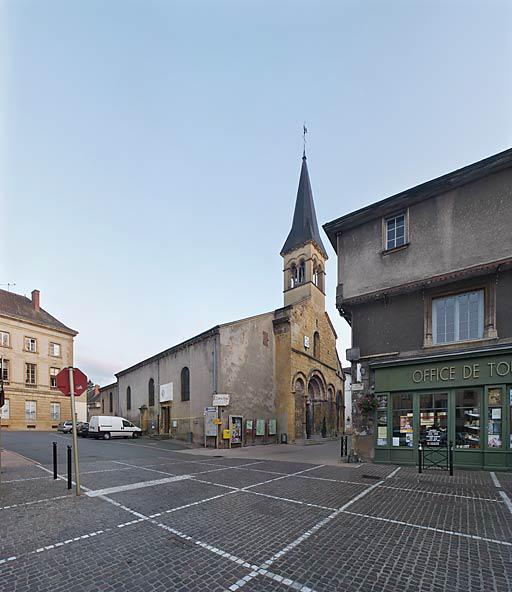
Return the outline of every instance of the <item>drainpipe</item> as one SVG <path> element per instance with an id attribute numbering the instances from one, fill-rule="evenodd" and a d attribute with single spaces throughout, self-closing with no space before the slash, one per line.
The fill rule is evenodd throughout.
<path id="1" fill-rule="evenodd" d="M 214 335 L 213 348 L 213 393 L 215 394 L 217 393 L 218 383 L 218 370 L 217 366 L 218 362 L 217 347 L 217 335 Z"/>

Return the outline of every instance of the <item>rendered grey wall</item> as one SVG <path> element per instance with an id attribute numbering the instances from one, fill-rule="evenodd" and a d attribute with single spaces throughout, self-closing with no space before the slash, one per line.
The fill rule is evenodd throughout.
<path id="1" fill-rule="evenodd" d="M 412 206 L 409 211 L 409 245 L 406 249 L 384 255 L 382 251 L 382 218 L 372 221 L 338 235 L 338 283 L 343 284 L 343 295 L 344 299 L 460 269 L 506 258 L 512 256 L 512 170 L 509 169 Z"/>
<path id="2" fill-rule="evenodd" d="M 361 356 L 366 356 L 385 353 L 411 351 L 420 349 L 423 344 L 423 321 L 424 307 L 421 293 L 417 292 L 390 298 L 387 302 L 381 300 L 359 305 L 354 307 L 352 328 L 353 334 L 353 346 L 361 348 Z"/>
<path id="3" fill-rule="evenodd" d="M 498 336 L 501 339 L 508 338 L 512 338 L 512 270 L 507 270 L 509 271 L 499 273 L 496 288 L 496 317 Z"/>
<path id="4" fill-rule="evenodd" d="M 222 326 L 220 330 L 220 347 L 221 361 L 219 379 L 219 392 L 230 394 L 230 406 L 223 411 L 223 417 L 230 414 L 241 415 L 246 419 L 266 419 L 275 418 L 274 363 L 274 341 L 272 321 L 274 317 L 273 312 L 226 326 Z M 268 335 L 268 344 L 264 345 L 263 332 Z"/>
<path id="5" fill-rule="evenodd" d="M 158 413 L 158 361 L 153 361 L 145 365 L 119 377 L 118 381 L 119 397 L 119 408 L 118 415 L 122 416 L 139 425 L 140 425 L 140 413 L 139 408 L 143 405 L 148 406 L 148 417 L 155 420 Z M 155 406 L 149 408 L 148 389 L 149 381 L 152 377 L 155 382 Z M 131 392 L 131 409 L 127 410 L 127 387 L 130 386 Z"/>
<path id="6" fill-rule="evenodd" d="M 436 352 L 431 347 L 427 350 L 423 349 L 424 328 L 424 304 L 422 292 L 416 292 L 390 297 L 387 302 L 380 300 L 354 306 L 352 310 L 352 319 L 353 343 L 354 347 L 360 347 L 362 357 L 366 356 L 396 352 L 403 354 L 408 352 L 419 354 L 424 353 L 429 355 Z M 496 324 L 498 335 L 498 342 L 512 339 L 512 270 L 499 272 L 496 287 Z M 448 284 L 446 288 L 455 287 L 465 285 L 470 289 L 470 281 L 463 284 Z M 485 277 L 495 282 L 496 275 Z M 473 342 L 469 347 L 476 347 Z M 486 278 L 479 278 L 476 282 Z"/>

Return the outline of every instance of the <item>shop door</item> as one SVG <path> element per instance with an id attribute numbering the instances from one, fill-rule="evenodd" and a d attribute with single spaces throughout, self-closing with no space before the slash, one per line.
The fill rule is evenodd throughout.
<path id="1" fill-rule="evenodd" d="M 434 393 L 420 394 L 419 401 L 420 410 L 419 419 L 419 442 L 423 446 L 443 448 L 449 446 L 449 433 L 448 429 L 449 423 L 449 392 L 438 392 Z"/>
<path id="2" fill-rule="evenodd" d="M 162 407 L 162 427 L 163 433 L 168 434 L 170 430 L 170 408 L 168 407 Z"/>

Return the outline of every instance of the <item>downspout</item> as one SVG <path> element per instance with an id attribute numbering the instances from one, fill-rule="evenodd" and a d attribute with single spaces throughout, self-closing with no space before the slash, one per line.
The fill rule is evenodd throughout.
<path id="1" fill-rule="evenodd" d="M 213 394 L 217 394 L 218 384 L 218 369 L 217 365 L 218 363 L 217 340 L 218 332 L 214 337 L 213 346 Z"/>

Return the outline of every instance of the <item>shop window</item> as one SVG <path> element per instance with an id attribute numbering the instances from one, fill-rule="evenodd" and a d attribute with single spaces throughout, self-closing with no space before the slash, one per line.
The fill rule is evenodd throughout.
<path id="1" fill-rule="evenodd" d="M 432 300 L 432 336 L 434 344 L 449 343 L 483 338 L 484 332 L 484 290 L 478 290 L 461 294 L 438 298 Z"/>
<path id="2" fill-rule="evenodd" d="M 393 394 L 392 401 L 393 406 L 392 423 L 393 436 L 392 443 L 393 446 L 402 446 L 413 447 L 413 398 L 411 393 L 398 393 Z"/>
<path id="3" fill-rule="evenodd" d="M 387 417 L 388 395 L 384 394 L 382 395 L 377 395 L 377 400 L 378 404 L 377 409 L 377 446 L 387 446 L 388 442 L 387 437 L 387 426 L 388 422 Z"/>
<path id="4" fill-rule="evenodd" d="M 424 394 L 420 395 L 420 442 L 425 445 L 430 446 L 447 446 L 448 442 L 448 428 L 447 419 L 448 407 L 448 393 L 437 393 L 435 394 Z"/>
<path id="5" fill-rule="evenodd" d="M 491 448 L 502 448 L 502 414 L 503 392 L 503 387 L 494 387 L 492 388 L 488 388 L 487 395 L 488 393 L 488 423 L 487 446 Z"/>
<path id="6" fill-rule="evenodd" d="M 455 430 L 455 446 L 458 448 L 469 448 L 471 449 L 480 448 L 481 421 L 480 410 L 480 393 L 478 390 L 469 389 L 465 390 L 456 391 L 455 395 L 456 407 Z"/>

